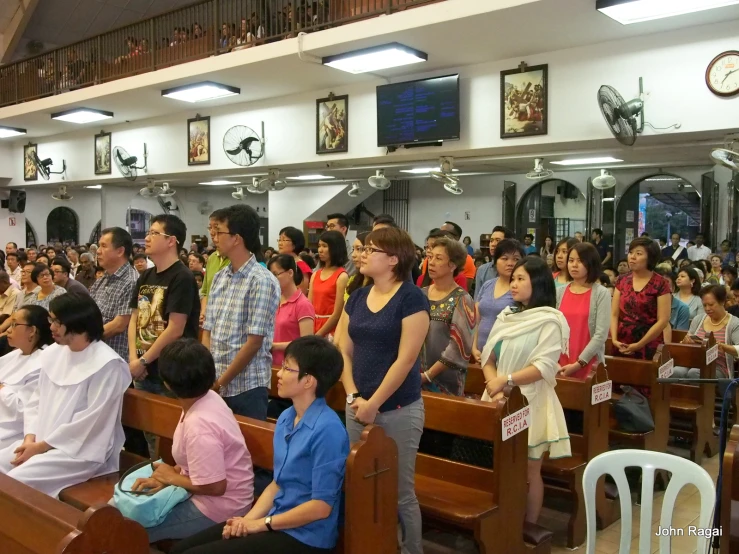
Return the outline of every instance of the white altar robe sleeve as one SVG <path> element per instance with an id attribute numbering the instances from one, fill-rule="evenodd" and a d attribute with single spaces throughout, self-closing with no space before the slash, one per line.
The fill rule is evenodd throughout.
<path id="1" fill-rule="evenodd" d="M 531 350 L 528 357 L 530 361 L 529 363 L 537 368 L 542 375 L 543 379 L 553 387 L 556 386 L 556 376 L 558 369 L 558 363 L 562 350 L 561 346 L 562 340 L 562 333 L 560 327 L 555 321 L 545 323 L 542 327 L 538 339 Z"/>
<path id="2" fill-rule="evenodd" d="M 71 458 L 100 463 L 106 463 L 114 434 L 121 425 L 122 397 L 130 382 L 130 375 L 127 364 L 121 359 L 117 358 L 106 363 L 100 370 L 78 385 L 69 386 L 87 386 L 87 407 L 74 415 L 72 421 L 58 426 L 42 439 L 51 446 L 63 452 Z"/>
<path id="3" fill-rule="evenodd" d="M 38 408 L 38 395 L 34 394 L 38 388 L 38 379 L 31 379 L 21 385 L 7 385 L 0 389 L 0 439 L 6 438 L 10 434 L 19 434 L 24 432 L 24 425 L 25 415 L 28 411 L 32 412 Z"/>
<path id="4" fill-rule="evenodd" d="M 24 428 L 24 436 L 31 434 L 35 435 L 36 433 L 39 409 L 40 389 L 41 380 L 44 377 L 40 377 L 29 399 L 27 407 L 24 412 L 24 418 L 23 422 Z"/>

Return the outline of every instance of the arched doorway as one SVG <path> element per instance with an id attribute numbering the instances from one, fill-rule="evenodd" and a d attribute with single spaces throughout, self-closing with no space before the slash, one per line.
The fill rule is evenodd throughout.
<path id="1" fill-rule="evenodd" d="M 26 248 L 33 246 L 37 246 L 38 242 L 37 235 L 31 223 L 26 219 L 25 225 L 26 237 Z"/>
<path id="2" fill-rule="evenodd" d="M 517 238 L 522 239 L 525 234 L 533 234 L 535 238 L 534 244 L 538 249 L 542 247 L 546 236 L 551 236 L 555 243 L 565 237 L 572 236 L 577 232 L 585 233 L 586 222 L 587 204 L 585 197 L 578 187 L 567 181 L 556 179 L 546 179 L 535 184 L 524 193 L 517 205 L 515 234 Z"/>
<path id="3" fill-rule="evenodd" d="M 628 187 L 618 201 L 616 209 L 616 235 L 614 239 L 614 257 L 616 261 L 625 257 L 630 241 L 646 232 L 653 239 L 669 242 L 669 238 L 672 233 L 679 233 L 683 247 L 699 233 L 706 215 L 711 213 L 714 196 L 712 182 L 696 186 L 679 175 L 667 173 L 658 173 L 640 178 Z"/>
<path id="4" fill-rule="evenodd" d="M 98 221 L 91 234 L 89 240 L 90 244 L 97 244 L 100 238 L 101 234 L 101 221 L 102 220 Z"/>
<path id="5" fill-rule="evenodd" d="M 133 208 L 127 209 L 126 224 L 134 243 L 143 245 L 148 231 L 149 230 L 152 214 L 147 211 Z"/>
<path id="6" fill-rule="evenodd" d="M 57 207 L 50 212 L 47 218 L 47 244 L 52 244 L 58 242 L 65 244 L 79 244 L 79 223 L 77 215 L 72 209 L 65 207 Z"/>

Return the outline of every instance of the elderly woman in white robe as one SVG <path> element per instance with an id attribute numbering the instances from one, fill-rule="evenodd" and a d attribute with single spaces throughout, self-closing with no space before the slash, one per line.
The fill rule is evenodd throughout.
<path id="1" fill-rule="evenodd" d="M 527 501 L 526 521 L 537 523 L 543 503 L 544 487 L 541 475 L 542 456 L 548 451 L 551 459 L 571 456 L 570 442 L 562 407 L 554 390 L 560 354 L 567 351 L 569 339 L 569 327 L 563 315 L 554 308 L 556 301 L 555 287 L 545 261 L 538 258 L 528 257 L 519 262 L 513 272 L 510 289 L 516 306 L 507 308 L 498 316 L 481 356 L 486 387 L 483 401 L 501 397 L 504 386 L 518 386 L 528 402 L 531 414 L 531 422 L 528 431 L 528 477 L 529 487 Z"/>
<path id="2" fill-rule="evenodd" d="M 37 402 L 36 391 L 41 368 L 40 357 L 43 348 L 53 343 L 48 317 L 48 312 L 40 306 L 26 306 L 14 312 L 7 336 L 8 343 L 14 350 L 0 358 L 0 450 L 3 450 L 24 437 L 24 412 L 36 410 Z"/>
<path id="3" fill-rule="evenodd" d="M 37 390 L 38 404 L 36 410 L 27 410 L 24 419 L 24 438 L 0 451 L 0 471 L 55 498 L 65 488 L 118 470 L 119 456 L 124 440 L 121 418 L 123 395 L 131 381 L 128 365 L 103 341 L 103 319 L 98 307 L 89 296 L 69 292 L 51 301 L 49 318 L 53 338 L 58 343 L 45 349 L 40 355 L 41 369 Z"/>

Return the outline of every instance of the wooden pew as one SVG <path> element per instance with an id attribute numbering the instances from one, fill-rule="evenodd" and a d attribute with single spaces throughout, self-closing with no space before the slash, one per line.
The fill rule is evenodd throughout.
<path id="1" fill-rule="evenodd" d="M 507 400 L 492 403 L 440 394 L 422 392 L 426 411 L 424 429 L 438 431 L 493 443 L 493 468 L 484 468 L 420 453 L 416 457 L 416 491 L 425 521 L 432 521 L 438 525 L 472 532 L 482 554 L 503 552 L 507 554 L 526 553 L 546 554 L 550 552 L 552 533 L 537 525 L 524 524 L 527 484 L 526 479 L 527 433 L 523 432 L 506 441 L 502 441 L 502 418 L 524 407 L 520 389 L 514 388 Z M 345 412 L 346 392 L 339 381 L 326 396 L 328 405 L 340 413 Z M 273 368 L 270 397 L 277 397 L 277 368 Z M 488 425 L 469 425 L 470 421 L 490 422 Z"/>
<path id="2" fill-rule="evenodd" d="M 720 524 L 722 531 L 720 554 L 733 554 L 739 551 L 739 425 L 734 425 L 728 437 L 723 459 L 722 488 L 720 492 L 721 510 Z"/>
<path id="3" fill-rule="evenodd" d="M 718 437 L 713 434 L 713 425 L 717 386 L 708 384 L 695 385 L 683 384 L 672 384 L 670 388 L 670 412 L 671 416 L 670 435 L 690 440 L 690 459 L 700 465 L 704 454 L 710 458 L 718 452 Z M 700 378 L 716 378 L 716 361 L 706 365 L 706 351 L 717 343 L 711 333 L 703 345 L 672 343 L 667 344 L 674 361 L 675 365 L 691 368 L 700 368 Z M 674 331 L 673 338 L 677 338 Z"/>
<path id="4" fill-rule="evenodd" d="M 396 529 L 397 521 L 397 448 L 380 427 L 370 427 L 364 431 L 360 441 L 352 445 L 347 462 L 344 486 L 345 494 L 344 526 L 341 531 L 339 543 L 334 551 L 337 554 L 395 554 L 397 547 Z M 171 440 L 182 413 L 179 403 L 172 399 L 128 388 L 125 394 L 122 419 L 123 425 Z M 273 462 L 274 424 L 235 415 L 246 441 L 254 466 L 271 470 Z M 108 501 L 119 478 L 118 473 L 98 478 L 64 490 L 60 494 L 60 499 L 79 509 L 85 509 L 89 506 Z M 167 453 L 160 452 L 164 459 L 168 459 Z"/>
<path id="5" fill-rule="evenodd" d="M 609 436 L 611 444 L 624 444 L 631 448 L 637 448 L 662 452 L 666 452 L 669 435 L 670 386 L 657 383 L 658 373 L 660 367 L 672 359 L 669 349 L 664 345 L 660 345 L 652 361 L 637 360 L 626 357 L 618 357 L 606 356 L 606 364 L 608 375 L 615 385 L 628 385 L 650 389 L 649 406 L 655 425 L 655 430 L 645 433 L 631 433 L 619 429 L 615 417 L 611 415 Z M 614 388 L 613 397 L 614 401 L 620 397 L 619 389 Z"/>
<path id="6" fill-rule="evenodd" d="M 582 434 L 576 434 L 569 430 L 572 457 L 555 460 L 550 460 L 547 455 L 542 465 L 542 475 L 546 489 L 546 499 L 550 496 L 566 497 L 571 503 L 570 518 L 568 523 L 567 544 L 568 548 L 575 548 L 584 543 L 586 535 L 584 500 L 582 488 L 582 476 L 587 462 L 596 456 L 608 450 L 609 402 L 591 405 L 592 387 L 607 380 L 606 369 L 601 365 L 585 380 L 566 377 L 557 379 L 557 386 L 555 390 L 564 409 L 582 414 L 583 424 Z M 607 487 L 604 479 L 599 482 L 596 494 L 598 528 L 606 528 L 621 517 L 617 494 L 612 486 Z M 478 396 L 484 392 L 484 377 L 480 365 L 472 365 L 467 368 L 466 393 Z M 605 495 L 608 487 L 609 495 Z"/>
<path id="7" fill-rule="evenodd" d="M 0 473 L 0 553 L 9 554 L 149 554 L 148 538 L 145 529 L 136 522 L 123 518 L 118 510 L 107 504 L 90 508 L 83 513 L 76 509 L 5 475 Z"/>

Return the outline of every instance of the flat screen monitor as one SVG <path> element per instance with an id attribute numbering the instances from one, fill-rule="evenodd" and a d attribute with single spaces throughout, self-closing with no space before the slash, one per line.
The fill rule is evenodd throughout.
<path id="1" fill-rule="evenodd" d="M 460 129 L 459 86 L 459 74 L 392 84 L 377 87 L 377 118 L 378 146 L 395 146 L 416 143 L 428 143 L 459 139 Z"/>

